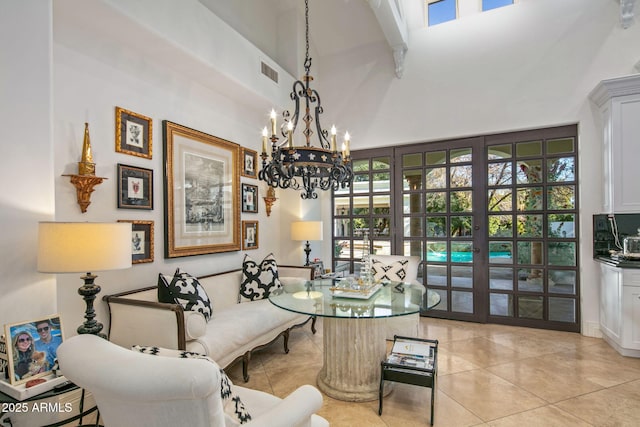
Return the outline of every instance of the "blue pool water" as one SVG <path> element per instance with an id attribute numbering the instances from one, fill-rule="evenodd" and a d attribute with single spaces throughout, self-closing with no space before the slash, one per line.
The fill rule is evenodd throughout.
<path id="1" fill-rule="evenodd" d="M 451 262 L 473 262 L 473 252 L 451 252 Z M 427 261 L 443 262 L 447 262 L 447 252 L 427 252 Z M 511 258 L 512 254 L 509 252 L 491 252 L 489 255 L 490 259 L 493 258 Z"/>

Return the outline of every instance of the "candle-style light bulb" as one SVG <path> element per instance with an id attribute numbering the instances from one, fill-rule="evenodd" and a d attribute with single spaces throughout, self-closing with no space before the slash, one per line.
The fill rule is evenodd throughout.
<path id="1" fill-rule="evenodd" d="M 289 147 L 291 150 L 293 147 L 293 123 L 291 122 L 289 122 L 287 126 L 288 131 L 288 135 Z"/>
<path id="2" fill-rule="evenodd" d="M 345 156 L 348 157 L 350 156 L 350 136 L 348 132 L 346 132 L 344 138 L 344 147 Z"/>
<path id="3" fill-rule="evenodd" d="M 276 113 L 274 109 L 272 109 L 270 115 L 271 126 L 271 130 L 272 136 L 275 136 L 277 127 Z"/>
<path id="4" fill-rule="evenodd" d="M 332 125 L 331 130 L 331 151 L 335 153 L 336 151 L 336 137 L 337 131 L 335 125 Z"/>

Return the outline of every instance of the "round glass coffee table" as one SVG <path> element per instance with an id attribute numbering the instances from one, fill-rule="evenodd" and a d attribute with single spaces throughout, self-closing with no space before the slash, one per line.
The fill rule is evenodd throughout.
<path id="1" fill-rule="evenodd" d="M 342 287 L 333 279 L 321 279 L 308 282 L 296 290 L 268 296 L 271 303 L 285 310 L 313 316 L 323 317 L 323 365 L 317 377 L 317 387 L 330 397 L 345 401 L 352 401 L 356 402 L 374 400 L 378 398 L 380 375 L 380 362 L 386 355 L 385 319 L 418 313 L 423 310 L 432 308 L 441 301 L 437 293 L 427 290 L 426 298 L 422 286 L 405 283 L 390 282 L 378 285 L 371 293 Z"/>

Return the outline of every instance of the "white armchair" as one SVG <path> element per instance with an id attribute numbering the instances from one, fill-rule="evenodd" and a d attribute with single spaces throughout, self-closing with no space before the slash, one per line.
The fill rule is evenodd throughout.
<path id="1" fill-rule="evenodd" d="M 116 345 L 94 335 L 78 335 L 67 340 L 58 348 L 57 353 L 61 371 L 68 379 L 92 393 L 98 406 L 105 427 L 214 426 L 238 426 L 238 421 L 224 411 L 221 395 L 221 374 L 217 365 L 206 360 L 165 357 L 139 353 Z M 324 427 L 329 425 L 325 419 L 314 414 L 322 405 L 322 396 L 318 390 L 309 385 L 302 386 L 283 399 L 263 392 L 232 385 L 232 393 L 239 396 L 252 420 L 242 425 L 249 427 L 286 427 L 299 426 Z"/>
<path id="2" fill-rule="evenodd" d="M 408 261 L 404 269 L 405 277 L 402 281 L 406 283 L 411 283 L 418 286 L 422 292 L 406 296 L 415 304 L 421 305 L 423 300 L 426 289 L 417 279 L 420 261 L 420 257 L 416 256 L 384 255 L 371 255 L 372 261 L 377 261 L 388 266 L 400 261 Z M 385 324 L 386 332 L 385 332 L 387 340 L 393 340 L 394 335 L 414 337 L 418 337 L 420 313 L 395 317 L 386 319 Z"/>

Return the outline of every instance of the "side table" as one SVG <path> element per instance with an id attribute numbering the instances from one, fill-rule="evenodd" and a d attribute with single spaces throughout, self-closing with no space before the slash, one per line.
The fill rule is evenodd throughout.
<path id="1" fill-rule="evenodd" d="M 97 412 L 95 426 L 99 426 L 99 417 L 98 407 L 94 404 L 85 409 L 86 394 L 85 390 L 72 383 L 68 382 L 49 391 L 31 397 L 21 401 L 0 392 L 0 426 L 6 426 L 17 427 L 21 425 L 49 427 L 59 427 L 78 420 L 81 427 L 84 418 L 93 412 Z M 77 406 L 71 402 L 74 393 L 78 394 L 80 390 L 80 398 Z M 68 401 L 64 402 L 66 396 Z"/>
<path id="2" fill-rule="evenodd" d="M 381 362 L 381 368 L 379 394 L 379 415 L 382 415 L 384 385 L 386 381 L 396 382 L 431 388 L 430 424 L 433 425 L 434 417 L 434 409 L 436 388 L 437 368 L 437 357 L 438 341 L 434 340 L 411 337 L 394 336 L 394 345 L 391 355 L 385 360 Z M 424 353 L 419 355 L 410 353 L 398 353 L 393 350 L 400 341 L 407 344 L 415 343 L 423 348 L 429 349 L 429 353 L 425 357 Z M 429 347 L 424 347 L 425 343 Z"/>

